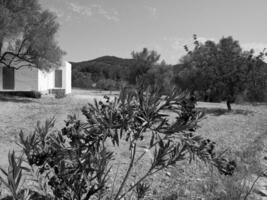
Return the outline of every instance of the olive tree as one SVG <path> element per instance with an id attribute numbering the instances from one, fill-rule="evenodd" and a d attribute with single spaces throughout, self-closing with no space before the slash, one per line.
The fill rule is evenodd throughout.
<path id="1" fill-rule="evenodd" d="M 55 40 L 55 36 L 59 28 L 59 24 L 56 20 L 56 15 L 47 10 L 43 10 L 37 0 L 0 0 L 0 65 L 17 69 L 25 66 L 29 66 L 47 70 L 50 68 L 55 67 L 61 64 L 61 58 L 64 53 L 60 48 Z"/>

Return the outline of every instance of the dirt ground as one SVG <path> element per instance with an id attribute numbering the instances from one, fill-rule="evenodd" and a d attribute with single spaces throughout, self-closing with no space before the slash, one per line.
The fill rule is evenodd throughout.
<path id="1" fill-rule="evenodd" d="M 40 99 L 12 98 L 0 98 L 0 166 L 5 168 L 7 165 L 7 152 L 13 149 L 17 150 L 19 149 L 15 142 L 19 132 L 21 130 L 27 133 L 33 131 L 34 126 L 38 120 L 43 122 L 48 118 L 55 116 L 56 120 L 56 128 L 60 129 L 64 125 L 64 121 L 69 114 L 76 114 L 82 119 L 82 115 L 80 109 L 89 102 L 91 102 L 95 99 L 102 99 L 104 95 L 118 95 L 118 92 L 109 92 L 91 91 L 74 89 L 71 95 L 61 99 L 56 99 L 52 96 L 45 96 Z M 199 102 L 197 106 L 202 110 L 207 113 L 205 118 L 200 123 L 200 127 L 197 132 L 201 135 L 209 138 L 216 142 L 218 149 L 228 149 L 229 152 L 243 151 L 251 147 L 259 136 L 264 145 L 267 138 L 267 105 L 263 104 L 251 105 L 252 104 L 240 105 L 233 104 L 233 112 L 230 113 L 226 112 L 226 105 L 223 103 L 207 103 Z M 127 159 L 127 153 L 123 152 L 119 152 L 118 155 L 123 157 L 123 159 Z M 263 158 L 267 154 L 262 154 Z M 264 185 L 266 178 L 262 184 Z M 165 180 L 164 177 L 160 180 Z M 159 187 L 164 187 L 164 185 Z"/>
<path id="2" fill-rule="evenodd" d="M 119 94 L 115 92 L 88 91 L 84 90 L 74 89 L 71 95 L 61 99 L 55 99 L 54 96 L 46 95 L 40 99 L 22 98 L 17 97 L 13 98 L 4 97 L 0 98 L 0 165 L 1 167 L 5 167 L 7 164 L 7 157 L 8 151 L 13 149 L 17 151 L 18 147 L 15 142 L 18 135 L 21 129 L 24 133 L 29 133 L 33 131 L 34 127 L 38 121 L 44 122 L 47 118 L 56 117 L 56 128 L 61 129 L 64 125 L 64 120 L 66 120 L 68 115 L 76 114 L 78 117 L 82 117 L 81 112 L 81 108 L 91 101 L 92 103 L 94 99 L 102 99 L 104 95 L 109 95 L 113 96 Z"/>

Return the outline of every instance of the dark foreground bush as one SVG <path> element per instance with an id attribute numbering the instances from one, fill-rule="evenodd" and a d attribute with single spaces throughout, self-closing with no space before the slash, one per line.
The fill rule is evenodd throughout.
<path id="1" fill-rule="evenodd" d="M 175 91 L 163 97 L 159 95 L 159 90 L 155 87 L 149 87 L 145 88 L 140 86 L 137 90 L 129 92 L 123 89 L 119 97 L 112 100 L 107 96 L 105 102 L 97 101 L 84 107 L 82 111 L 87 120 L 83 122 L 77 119 L 75 115 L 68 118 L 66 125 L 61 131 L 53 130 L 55 119 L 47 120 L 44 127 L 38 122 L 34 132 L 26 135 L 21 131 L 20 136 L 20 145 L 26 158 L 27 168 L 22 166 L 22 157 L 15 159 L 15 153 L 9 153 L 9 171 L 2 170 L 3 174 L 1 179 L 16 200 L 23 188 L 21 180 L 25 176 L 22 172 L 30 174 L 34 183 L 28 181 L 27 187 L 24 188 L 27 199 L 35 199 L 37 193 L 51 199 L 73 200 L 106 199 L 119 200 L 134 194 L 138 200 L 146 196 L 150 186 L 147 178 L 158 172 L 185 161 L 191 161 L 199 159 L 216 167 L 222 175 L 231 175 L 235 168 L 235 163 L 219 156 L 214 152 L 214 143 L 194 133 L 198 122 L 204 115 L 195 110 L 195 105 L 186 94 Z M 122 177 L 118 178 L 112 172 L 117 171 L 113 167 L 115 157 L 110 144 L 117 148 L 122 148 L 122 142 L 127 144 L 130 158 L 126 164 L 125 171 L 121 171 Z M 135 170 L 139 170 L 134 180 L 130 178 Z M 170 120 L 170 113 L 175 114 L 174 118 Z M 147 154 L 151 155 L 148 160 Z M 145 161 L 146 165 L 142 165 Z"/>
<path id="2" fill-rule="evenodd" d="M 34 98 L 41 98 L 42 94 L 40 92 L 36 91 L 8 91 L 6 92 L 0 92 L 0 94 L 6 96 L 4 95 L 9 96 L 17 96 L 21 97 Z"/>

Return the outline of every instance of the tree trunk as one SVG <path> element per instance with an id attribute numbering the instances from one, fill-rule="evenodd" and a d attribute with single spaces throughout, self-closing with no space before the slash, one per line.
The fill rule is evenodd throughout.
<path id="1" fill-rule="evenodd" d="M 1 38 L 0 38 L 0 60 L 2 55 L 3 39 Z"/>
<path id="2" fill-rule="evenodd" d="M 226 102 L 228 111 L 231 111 L 232 110 L 231 105 L 231 101 L 228 99 Z"/>

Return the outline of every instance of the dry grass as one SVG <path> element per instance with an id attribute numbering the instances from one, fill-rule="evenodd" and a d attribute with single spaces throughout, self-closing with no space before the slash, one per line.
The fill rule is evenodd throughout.
<path id="1" fill-rule="evenodd" d="M 197 133 L 209 138 L 217 143 L 218 152 L 227 149 L 228 156 L 233 156 L 240 155 L 245 152 L 248 157 L 252 157 L 256 159 L 259 151 L 261 151 L 262 142 L 267 138 L 266 130 L 267 112 L 267 105 L 233 105 L 233 112 L 229 113 L 225 111 L 226 105 L 219 103 L 203 103 L 199 102 L 197 107 L 207 112 L 206 118 L 201 122 Z M 67 117 L 67 115 L 75 113 L 82 118 L 80 110 L 86 103 L 92 102 L 94 98 L 100 99 L 105 95 L 116 95 L 119 93 L 79 90 L 74 90 L 71 95 L 61 99 L 56 99 L 50 96 L 39 99 L 25 99 L 21 98 L 9 99 L 0 99 L 0 161 L 0 167 L 6 167 L 8 151 L 12 149 L 18 149 L 15 143 L 19 130 L 26 132 L 30 132 L 38 120 L 43 121 L 47 118 L 55 116 L 57 121 L 56 128 L 60 129 L 64 125 L 64 121 Z M 211 178 L 219 179 L 217 173 L 211 173 L 211 169 L 202 163 L 196 162 L 190 165 L 187 163 L 182 163 L 174 169 L 160 173 L 150 178 L 152 185 L 148 199 L 168 199 L 167 196 L 172 195 L 180 199 L 195 199 L 199 197 L 209 198 L 204 194 L 215 192 L 216 184 L 221 184 L 225 180 L 215 181 Z M 127 160 L 129 155 L 126 150 L 127 146 L 122 143 L 122 148 L 116 152 L 116 158 L 120 158 L 120 165 L 118 178 L 123 175 L 124 164 Z M 137 175 L 141 173 L 141 171 L 137 171 Z M 116 173 L 116 166 L 113 172 Z"/>
<path id="2" fill-rule="evenodd" d="M 32 132 L 35 125 L 37 121 L 44 122 L 46 118 L 56 117 L 56 128 L 60 129 L 64 126 L 64 122 L 69 114 L 76 114 L 80 117 L 82 117 L 81 111 L 80 111 L 83 106 L 90 102 L 93 102 L 94 99 L 101 99 L 105 95 L 110 93 L 108 92 L 95 92 L 93 91 L 90 95 L 88 91 L 79 90 L 74 90 L 73 94 L 61 99 L 56 99 L 52 96 L 45 96 L 41 99 L 21 98 L 20 97 L 0 98 L 0 152 L 1 150 L 0 159 L 0 166 L 5 167 L 7 163 L 7 155 L 9 150 L 13 149 L 18 150 L 17 146 L 15 143 L 16 138 L 20 130 L 24 131 L 26 133 Z"/>
<path id="3" fill-rule="evenodd" d="M 234 159 L 238 160 L 238 171 L 231 177 L 226 177 L 221 175 L 214 169 L 200 162 L 196 162 L 190 165 L 189 164 L 181 165 L 174 169 L 170 169 L 170 178 L 165 176 L 164 182 L 160 185 L 156 182 L 155 187 L 162 188 L 158 193 L 164 196 L 168 196 L 168 194 L 175 195 L 180 199 L 216 199 L 219 195 L 221 200 L 225 199 L 236 200 L 241 199 L 256 178 L 260 170 L 267 166 L 261 166 L 261 160 L 263 160 L 264 146 L 267 140 L 267 105 L 262 104 L 257 106 L 247 105 L 233 105 L 233 112 L 226 112 L 226 105 L 219 103 L 205 103 L 199 102 L 198 108 L 207 112 L 205 119 L 200 123 L 200 127 L 197 131 L 199 134 L 216 142 L 217 151 L 222 151 L 227 150 L 226 154 Z M 256 185 L 266 185 L 266 178 L 261 178 Z M 262 199 L 258 196 L 250 195 L 249 199 Z M 242 192 L 241 197 L 237 196 L 238 192 Z"/>

